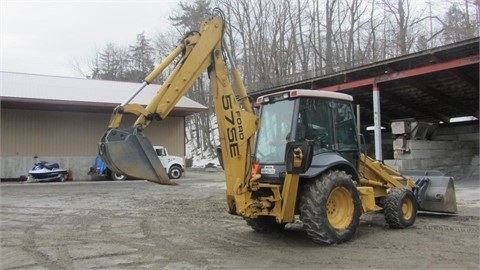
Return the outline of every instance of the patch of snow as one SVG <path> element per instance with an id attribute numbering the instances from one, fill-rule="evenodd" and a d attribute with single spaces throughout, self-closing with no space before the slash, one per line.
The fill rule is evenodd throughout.
<path id="1" fill-rule="evenodd" d="M 204 168 L 208 165 L 209 166 L 221 167 L 219 161 L 215 153 L 215 149 L 212 149 L 212 151 L 208 151 L 208 150 L 196 145 L 197 139 L 193 136 L 197 133 L 190 131 L 191 125 L 187 124 L 186 127 L 186 138 L 187 136 L 186 151 L 187 155 L 186 156 L 187 159 L 192 159 L 192 168 Z M 210 118 L 210 125 L 213 129 L 210 134 L 212 141 L 213 139 L 212 145 L 217 146 L 219 145 L 219 137 L 216 119 L 213 114 Z"/>
<path id="2" fill-rule="evenodd" d="M 217 157 L 211 157 L 207 158 L 199 156 L 193 156 L 192 159 L 192 167 L 195 168 L 205 168 L 207 164 L 213 164 L 217 167 L 220 167 L 220 164 Z"/>

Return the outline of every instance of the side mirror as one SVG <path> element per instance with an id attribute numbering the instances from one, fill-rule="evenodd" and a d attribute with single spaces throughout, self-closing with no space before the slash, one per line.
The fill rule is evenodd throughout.
<path id="1" fill-rule="evenodd" d="M 311 165 L 313 156 L 313 140 L 306 140 L 302 143 L 294 142 L 295 141 L 287 142 L 285 154 L 285 159 L 286 169 L 287 173 L 294 174 L 299 174 L 304 173 L 308 170 Z M 295 162 L 299 160 L 301 157 L 301 163 L 296 165 Z"/>

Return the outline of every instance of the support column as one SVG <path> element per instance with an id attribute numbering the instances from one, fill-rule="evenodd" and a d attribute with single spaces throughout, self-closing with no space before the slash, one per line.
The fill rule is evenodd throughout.
<path id="1" fill-rule="evenodd" d="M 383 160 L 382 153 L 382 145 L 381 124 L 380 102 L 380 92 L 378 87 L 375 83 L 373 86 L 373 100 L 374 122 L 374 128 L 375 154 L 375 158 L 378 162 Z"/>

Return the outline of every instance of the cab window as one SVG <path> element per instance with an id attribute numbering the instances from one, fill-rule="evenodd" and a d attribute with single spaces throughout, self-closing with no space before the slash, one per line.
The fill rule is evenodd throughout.
<path id="1" fill-rule="evenodd" d="M 355 165 L 358 163 L 358 150 L 359 152 L 358 138 L 355 126 L 355 118 L 353 112 L 353 108 L 351 104 L 346 102 L 335 101 L 332 107 L 334 123 L 335 138 L 334 149 L 340 153 L 341 155 L 351 163 Z"/>
<path id="2" fill-rule="evenodd" d="M 295 141 L 300 142 L 307 140 L 314 140 L 314 155 L 322 153 L 331 150 L 331 127 L 329 101 L 324 99 L 311 99 L 305 98 L 300 101 L 298 117 L 296 125 L 296 130 Z"/>
<path id="3" fill-rule="evenodd" d="M 164 156 L 165 155 L 164 150 L 165 149 L 156 149 L 157 155 L 160 156 Z"/>
<path id="4" fill-rule="evenodd" d="M 352 106 L 348 103 L 343 103 L 337 102 L 334 107 L 334 111 L 336 140 L 337 148 L 338 150 L 345 149 L 357 150 L 358 146 L 354 119 L 352 110 Z"/>

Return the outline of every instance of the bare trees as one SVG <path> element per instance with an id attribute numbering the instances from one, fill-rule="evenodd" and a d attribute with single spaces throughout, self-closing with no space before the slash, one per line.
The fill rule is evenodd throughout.
<path id="1" fill-rule="evenodd" d="M 419 50 L 478 36 L 480 15 L 480 0 L 451 0 L 438 2 L 406 0 L 196 0 L 181 2 L 176 14 L 169 18 L 178 33 L 178 39 L 188 31 L 198 29 L 198 25 L 207 15 L 213 6 L 218 6 L 225 11 L 229 25 L 227 36 L 228 47 L 233 53 L 244 76 L 245 83 L 250 86 L 249 90 L 253 91 L 280 83 L 280 80 L 299 80 L 306 76 L 326 74 L 368 63 L 402 55 Z M 91 65 L 93 78 L 135 81 L 151 67 L 156 54 L 162 45 L 157 43 L 154 50 L 145 34 L 141 33 L 137 37 L 137 43 L 126 49 L 110 43 L 98 52 Z"/>
<path id="2" fill-rule="evenodd" d="M 188 31 L 198 29 L 198 25 L 206 16 L 213 6 L 218 6 L 225 11 L 229 25 L 227 36 L 228 48 L 232 51 L 243 74 L 245 83 L 249 86 L 249 91 L 253 91 L 284 82 L 300 80 L 309 76 L 327 74 L 356 66 L 406 54 L 440 45 L 478 36 L 480 14 L 480 0 L 451 0 L 438 2 L 406 0 L 196 0 L 192 2 L 181 2 L 177 11 L 170 19 L 178 34 L 178 39 Z M 127 50 L 110 43 L 97 55 L 92 70 L 92 78 L 137 81 L 146 68 L 151 65 L 149 59 L 153 59 L 155 54 L 143 32 L 137 38 L 137 44 Z M 141 68 L 139 60 L 147 64 Z M 139 57 L 140 53 L 146 55 L 145 59 Z M 137 63 L 132 66 L 132 57 Z"/>
<path id="3" fill-rule="evenodd" d="M 479 22 L 479 0 L 451 0 L 447 3 L 435 4 L 432 8 L 432 3 L 412 0 L 274 0 L 255 1 L 251 0 L 217 0 L 216 4 L 228 11 L 232 31 L 229 35 L 236 39 L 235 50 L 243 71 L 245 81 L 251 91 L 259 90 L 268 86 L 295 80 L 303 79 L 307 76 L 326 74 L 372 62 L 411 53 L 420 49 L 426 49 L 443 44 L 478 36 Z"/>
<path id="4" fill-rule="evenodd" d="M 175 45 L 173 40 L 178 40 L 188 31 L 197 30 L 200 22 L 204 20 L 213 6 L 219 6 L 226 14 L 228 28 L 225 41 L 243 75 L 244 82 L 247 86 L 247 91 L 252 92 L 264 89 L 270 86 L 288 83 L 323 75 L 366 64 L 478 36 L 480 16 L 480 0 L 417 1 L 413 0 L 197 0 L 180 2 L 178 11 L 169 18 L 175 28 L 176 36 L 160 34 L 152 46 L 150 41 L 143 33 L 138 35 L 136 44 L 126 49 L 110 43 L 102 50 L 98 52 L 92 62 L 92 78 L 100 79 L 140 81 L 153 67 L 153 59 L 160 54 L 167 54 Z M 186 124 L 191 133 L 187 135 L 187 143 L 200 152 L 207 156 L 213 153 L 215 124 L 207 77 L 201 77 L 189 93 L 188 97 L 208 107 L 208 111 L 188 118 Z"/>
<path id="5" fill-rule="evenodd" d="M 444 22 L 444 31 L 442 36 L 445 43 L 457 42 L 458 41 L 473 37 L 473 36 L 478 35 L 479 28 L 480 4 L 480 0 L 464 0 L 463 4 L 461 3 L 456 3 L 451 6 L 448 11 L 445 15 L 443 22 Z M 472 17 L 472 13 L 476 13 L 476 15 Z"/>
<path id="6" fill-rule="evenodd" d="M 211 96 L 208 83 L 207 74 L 203 74 L 195 83 L 192 88 L 187 94 L 188 97 L 207 107 L 207 111 L 192 115 L 186 118 L 187 133 L 185 143 L 190 146 L 190 151 L 194 151 L 196 156 L 209 157 L 213 156 L 215 144 L 213 134 L 215 133 L 216 125 L 214 118 L 214 114 Z M 197 0 L 192 3 L 180 3 L 180 11 L 176 14 L 169 17 L 177 31 L 183 35 L 188 31 L 197 30 L 200 24 L 211 10 L 210 4 L 210 0 Z"/>

